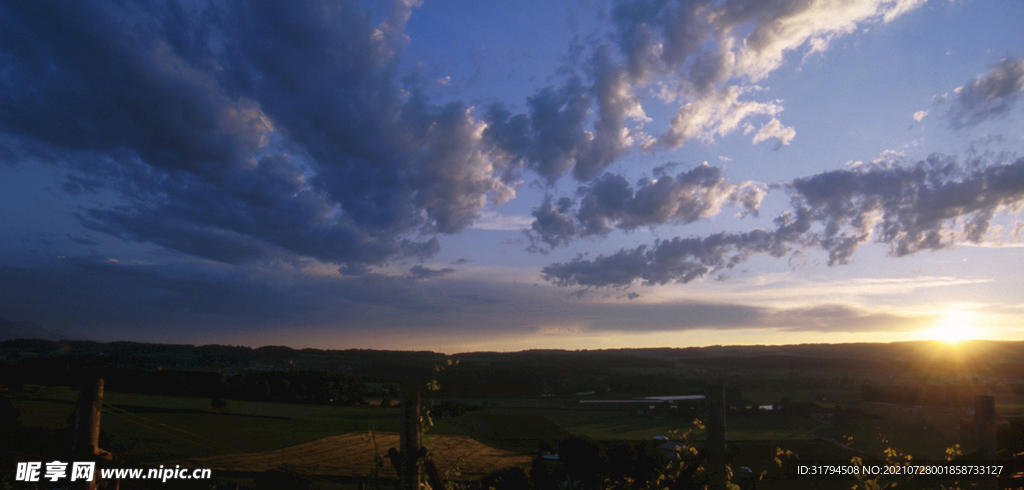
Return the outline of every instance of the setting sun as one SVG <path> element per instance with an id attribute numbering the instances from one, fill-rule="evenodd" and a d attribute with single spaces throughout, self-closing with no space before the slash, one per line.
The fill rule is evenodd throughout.
<path id="1" fill-rule="evenodd" d="M 977 314 L 970 312 L 956 310 L 948 312 L 939 317 L 935 324 L 926 334 L 931 339 L 954 343 L 970 339 L 976 338 L 978 334 L 977 320 L 978 316 Z"/>

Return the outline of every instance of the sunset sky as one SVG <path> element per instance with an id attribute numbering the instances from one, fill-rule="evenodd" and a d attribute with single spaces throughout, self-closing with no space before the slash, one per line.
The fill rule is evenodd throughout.
<path id="1" fill-rule="evenodd" d="M 967 0 L 446 1 L 344 2 L 308 0 L 96 2 L 0 2 L 0 316 L 77 338 L 177 343 L 469 351 L 894 341 L 953 338 L 1024 339 L 1024 2 Z"/>

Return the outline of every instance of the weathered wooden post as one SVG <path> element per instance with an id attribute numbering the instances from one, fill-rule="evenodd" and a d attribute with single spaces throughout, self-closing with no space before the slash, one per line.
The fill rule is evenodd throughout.
<path id="1" fill-rule="evenodd" d="M 996 454 L 996 434 L 995 405 L 993 396 L 977 395 L 975 398 L 975 433 L 978 453 L 985 459 L 994 459 Z"/>
<path id="2" fill-rule="evenodd" d="M 104 453 L 98 447 L 100 428 L 100 415 L 102 410 L 104 383 L 102 377 L 83 381 L 80 390 L 80 397 L 76 408 L 74 428 L 74 436 L 72 453 L 75 460 L 85 462 L 90 461 L 95 462 L 99 454 Z M 95 490 L 96 486 L 96 477 L 99 471 L 96 471 L 90 482 L 79 479 L 72 482 L 71 489 Z"/>
<path id="3" fill-rule="evenodd" d="M 713 490 L 725 490 L 728 477 L 726 468 L 725 414 L 724 385 L 712 385 L 708 399 L 709 417 L 706 426 L 708 457 L 707 473 L 708 477 L 708 489 Z"/>
<path id="4" fill-rule="evenodd" d="M 436 389 L 436 380 L 411 374 L 402 381 L 401 390 L 400 415 L 399 427 L 400 438 L 398 451 L 394 447 L 388 451 L 388 455 L 399 476 L 401 490 L 419 490 L 421 486 L 421 472 L 425 470 L 432 489 L 443 489 L 445 485 L 428 450 L 421 445 L 422 420 L 421 395 L 423 391 Z M 439 371 L 444 368 L 435 366 L 434 371 Z"/>
<path id="5" fill-rule="evenodd" d="M 975 395 L 975 431 L 978 457 L 986 464 L 994 464 L 996 460 L 996 418 L 994 397 L 985 395 Z M 999 485 L 994 481 L 979 482 L 981 488 L 995 489 Z"/>
<path id="6" fill-rule="evenodd" d="M 402 387 L 402 393 L 400 423 L 400 453 L 399 476 L 401 484 L 401 490 L 419 490 L 420 484 L 420 468 L 417 463 L 420 447 L 420 389 L 416 382 L 405 382 Z"/>

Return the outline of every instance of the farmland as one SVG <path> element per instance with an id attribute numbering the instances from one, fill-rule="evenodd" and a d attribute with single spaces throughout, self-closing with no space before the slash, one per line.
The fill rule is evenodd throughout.
<path id="1" fill-rule="evenodd" d="M 188 391 L 206 389 L 190 380 L 188 350 L 175 349 L 177 395 L 109 390 L 105 393 L 100 445 L 128 463 L 140 465 L 281 450 L 346 434 L 396 433 L 399 429 L 396 386 L 404 381 L 397 373 L 425 365 L 440 389 L 424 391 L 424 404 L 433 404 L 433 425 L 426 433 L 426 443 L 449 436 L 465 437 L 509 454 L 527 456 L 540 447 L 554 447 L 572 437 L 583 437 L 609 447 L 622 443 L 638 444 L 658 436 L 670 437 L 694 429 L 693 440 L 700 445 L 704 431 L 694 427 L 694 418 L 703 418 L 702 409 L 656 401 L 631 403 L 580 403 L 597 400 L 629 400 L 645 396 L 701 394 L 711 379 L 726 386 L 727 413 L 726 434 L 733 465 L 769 470 L 776 448 L 792 449 L 804 458 L 876 456 L 893 447 L 921 459 L 943 459 L 946 449 L 958 443 L 965 453 L 975 448 L 970 405 L 975 394 L 992 394 L 1002 426 L 1019 417 L 1024 406 L 1019 367 L 1011 357 L 1004 362 L 942 364 L 931 368 L 909 356 L 893 359 L 871 356 L 888 346 L 868 346 L 852 355 L 835 352 L 840 349 L 828 346 L 779 357 L 779 349 L 702 352 L 669 351 L 569 353 L 559 351 L 506 354 L 487 353 L 461 356 L 440 371 L 429 369 L 445 356 L 412 353 L 385 369 L 377 369 L 375 352 L 362 359 L 350 352 L 344 382 L 346 393 L 360 397 L 343 403 L 279 402 L 268 398 L 299 399 L 315 389 L 298 385 L 326 375 L 307 370 L 289 378 L 289 369 L 274 365 L 264 369 L 279 372 L 257 392 L 239 389 L 233 393 L 252 396 L 242 399 Z M 18 412 L 15 445 L 7 460 L 50 460 L 67 455 L 71 415 L 78 393 L 65 378 L 63 384 L 27 376 L 4 383 L 4 395 Z M 893 393 L 916 395 L 923 403 L 868 399 Z M 331 353 L 313 353 L 325 370 L 332 369 Z M 78 372 L 73 358 L 64 358 L 66 375 Z M 103 373 L 96 357 L 88 357 L 90 372 Z M 227 379 L 217 389 L 246 385 Z M 1005 350 L 1020 346 L 1000 344 L 990 348 Z M 37 366 L 45 356 L 28 356 Z M 147 371 L 137 368 L 130 376 L 140 377 Z"/>

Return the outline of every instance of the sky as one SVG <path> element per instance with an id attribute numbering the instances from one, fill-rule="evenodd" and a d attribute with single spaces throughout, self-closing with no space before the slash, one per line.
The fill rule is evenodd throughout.
<path id="1" fill-rule="evenodd" d="M 0 2 L 0 318 L 33 323 L 70 338 L 171 343 L 418 350 L 448 352 L 854 342 L 974 338 L 1024 340 L 1024 7 L 1018 0 L 806 0 L 370 1 L 285 0 L 261 1 Z"/>

